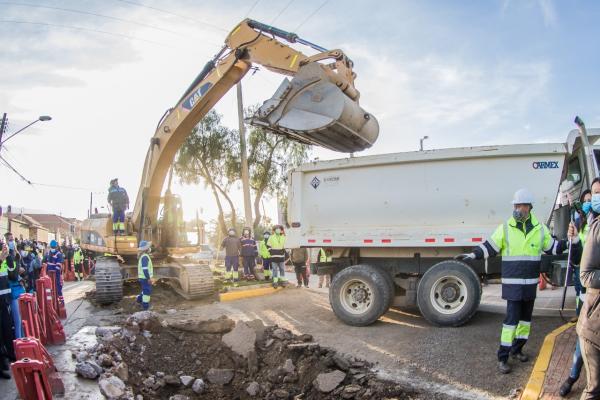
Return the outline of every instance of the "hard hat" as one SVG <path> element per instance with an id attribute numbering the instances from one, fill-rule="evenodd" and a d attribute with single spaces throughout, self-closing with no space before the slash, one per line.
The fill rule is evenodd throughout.
<path id="1" fill-rule="evenodd" d="M 266 231 L 262 234 L 265 235 L 269 235 L 272 233 L 270 231 Z"/>
<path id="2" fill-rule="evenodd" d="M 535 201 L 533 194 L 527 189 L 524 188 L 517 190 L 514 195 L 512 203 L 513 205 L 518 204 L 533 204 Z"/>
<path id="3" fill-rule="evenodd" d="M 51 248 L 57 248 L 58 246 L 58 244 L 56 240 L 51 240 L 50 245 Z"/>
<path id="4" fill-rule="evenodd" d="M 138 249 L 138 251 L 145 251 L 150 249 L 153 242 L 149 241 L 142 240 L 139 244 Z"/>

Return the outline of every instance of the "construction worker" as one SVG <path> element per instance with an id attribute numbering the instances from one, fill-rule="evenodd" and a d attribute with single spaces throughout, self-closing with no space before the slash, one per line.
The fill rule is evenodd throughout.
<path id="1" fill-rule="evenodd" d="M 137 297 L 136 301 L 142 305 L 143 310 L 148 310 L 150 306 L 152 288 L 153 266 L 150 254 L 152 242 L 143 240 L 139 243 L 138 250 L 138 278 L 141 288 L 141 292 Z"/>
<path id="2" fill-rule="evenodd" d="M 318 287 L 322 289 L 324 280 L 327 288 L 331 287 L 330 286 L 330 281 L 331 275 L 323 272 L 319 272 L 319 270 L 317 267 L 317 273 L 319 277 Z M 319 252 L 319 263 L 326 263 L 332 261 L 331 252 L 330 250 L 326 250 L 320 247 Z"/>
<path id="3" fill-rule="evenodd" d="M 8 273 L 9 268 L 13 268 L 14 261 L 14 251 L 12 255 L 7 243 L 3 243 L 0 255 L 0 377 L 6 379 L 10 379 L 10 375 L 7 374 L 8 366 L 8 361 L 15 361 L 16 358 L 13 345 L 14 335 L 14 322 L 11 309 L 12 299 L 12 291 L 9 284 Z"/>
<path id="4" fill-rule="evenodd" d="M 307 289 L 309 286 L 309 281 L 307 267 L 309 261 L 309 257 L 307 248 L 296 248 L 292 249 L 290 257 L 295 270 L 297 281 L 297 288 L 301 288 L 303 284 Z"/>
<path id="5" fill-rule="evenodd" d="M 238 286 L 239 276 L 239 259 L 241 248 L 241 240 L 236 236 L 236 232 L 234 228 L 230 228 L 228 231 L 228 236 L 225 237 L 221 245 L 221 249 L 224 248 L 226 253 L 225 258 L 225 265 L 226 269 L 225 278 L 227 280 L 232 280 L 233 286 Z"/>
<path id="6" fill-rule="evenodd" d="M 252 238 L 251 229 L 248 227 L 243 228 L 242 236 L 240 240 L 241 246 L 241 254 L 243 263 L 244 271 L 244 278 L 247 280 L 251 280 L 255 278 L 256 255 L 258 254 L 257 249 L 256 239 Z"/>
<path id="7" fill-rule="evenodd" d="M 514 208 L 512 217 L 498 227 L 489 239 L 473 249 L 472 253 L 459 255 L 455 258 L 463 260 L 484 259 L 498 255 L 502 256 L 502 298 L 507 301 L 507 312 L 501 333 L 500 346 L 497 353 L 499 373 L 506 374 L 512 370 L 508 362 L 509 356 L 525 363 L 530 359 L 522 350 L 527 341 L 530 334 L 531 320 L 536 294 L 536 290 L 539 277 L 542 252 L 556 255 L 562 253 L 568 246 L 568 242 L 564 240 L 559 241 L 552 237 L 549 230 L 543 223 L 538 221 L 531 211 L 534 204 L 533 194 L 528 189 L 520 189 L 514 195 L 512 203 Z M 577 231 L 574 225 L 570 223 L 568 235 L 578 242 Z"/>
<path id="8" fill-rule="evenodd" d="M 47 271 L 55 271 L 55 276 L 57 292 L 56 294 L 62 302 L 62 289 L 61 268 L 63 264 L 64 260 L 63 254 L 58 250 L 58 244 L 56 240 L 52 240 L 50 243 L 50 250 L 45 255 L 43 263 L 46 263 L 47 267 L 46 266 Z"/>
<path id="9" fill-rule="evenodd" d="M 112 208 L 113 232 L 114 235 L 125 235 L 125 212 L 129 207 L 129 199 L 126 190 L 118 185 L 118 179 L 116 178 L 111 180 L 107 199 Z"/>
<path id="10" fill-rule="evenodd" d="M 259 254 L 262 259 L 263 271 L 265 280 L 270 280 L 272 277 L 271 264 L 271 260 L 269 250 L 267 246 L 267 242 L 271 234 L 268 230 L 263 233 L 263 239 L 259 243 Z"/>
<path id="11" fill-rule="evenodd" d="M 74 245 L 73 263 L 74 261 L 75 274 L 77 281 L 81 281 L 83 278 L 82 270 L 83 260 L 84 258 L 82 250 L 77 242 Z"/>
<path id="12" fill-rule="evenodd" d="M 285 284 L 287 280 L 285 277 L 285 262 L 286 252 L 285 250 L 286 238 L 282 224 L 274 226 L 274 234 L 269 237 L 267 241 L 267 247 L 269 251 L 273 273 L 273 287 L 277 288 L 279 283 Z"/>

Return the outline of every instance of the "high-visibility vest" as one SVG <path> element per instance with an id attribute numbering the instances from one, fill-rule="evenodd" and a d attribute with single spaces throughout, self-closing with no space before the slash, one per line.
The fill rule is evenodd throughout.
<path id="1" fill-rule="evenodd" d="M 267 239 L 264 239 L 259 241 L 259 253 L 260 257 L 264 259 L 268 259 L 270 258 L 270 254 L 269 250 L 267 246 Z"/>
<path id="2" fill-rule="evenodd" d="M 12 300 L 11 295 L 12 291 L 9 284 L 8 273 L 8 264 L 5 258 L 0 265 L 0 299 L 4 299 L 9 301 Z"/>
<path id="3" fill-rule="evenodd" d="M 285 245 L 286 239 L 285 235 L 281 234 L 274 234 L 269 237 L 267 244 L 268 248 L 269 246 L 269 251 L 271 258 L 275 262 L 284 261 L 285 257 Z"/>
<path id="4" fill-rule="evenodd" d="M 83 253 L 81 249 L 77 249 L 79 250 L 75 251 L 73 261 L 74 259 L 74 263 L 77 264 L 81 263 L 83 260 Z"/>
<path id="5" fill-rule="evenodd" d="M 319 262 L 330 262 L 332 261 L 332 257 L 327 255 L 326 251 L 322 248 L 321 248 L 319 252 Z"/>
<path id="6" fill-rule="evenodd" d="M 517 226 L 517 221 L 512 217 L 504 223 L 498 226 L 488 242 L 502 257 L 502 298 L 509 300 L 533 300 L 536 296 L 536 288 L 539 278 L 541 259 L 541 254 L 552 249 L 556 250 L 558 242 L 551 236 L 548 228 L 537 220 L 534 214 L 530 214 L 530 220 L 533 227 L 527 234 Z M 522 228 L 525 229 L 525 223 Z"/>
<path id="7" fill-rule="evenodd" d="M 138 278 L 142 279 L 146 279 L 146 274 L 144 274 L 144 269 L 148 269 L 148 275 L 151 279 L 154 275 L 154 268 L 152 265 L 152 260 L 148 254 L 144 253 L 140 258 L 138 261 Z M 148 265 L 147 268 L 142 267 L 142 261 L 144 257 L 148 257 Z"/>

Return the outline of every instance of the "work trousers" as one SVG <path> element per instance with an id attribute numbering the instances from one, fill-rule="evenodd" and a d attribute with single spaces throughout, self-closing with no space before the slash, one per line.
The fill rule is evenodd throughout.
<path id="1" fill-rule="evenodd" d="M 501 337 L 501 343 L 497 354 L 499 361 L 507 361 L 510 354 L 515 354 L 521 352 L 528 339 L 530 332 L 531 321 L 535 300 L 526 301 L 517 301 L 507 300 L 507 311 L 502 330 Z"/>
<path id="2" fill-rule="evenodd" d="M 576 347 L 573 356 L 572 366 L 570 372 L 569 377 L 575 381 L 579 379 L 583 365 L 583 358 L 581 350 L 580 338 L 576 339 Z"/>
<path id="3" fill-rule="evenodd" d="M 303 284 L 308 287 L 309 282 L 308 277 L 307 269 L 306 265 L 304 263 L 300 264 L 294 264 L 295 271 L 297 279 L 298 285 L 300 286 Z"/>
<path id="4" fill-rule="evenodd" d="M 13 340 L 15 339 L 14 332 L 14 321 L 12 316 L 11 303 L 8 299 L 0 299 L 0 354 L 6 356 L 9 360 L 14 361 L 16 360 L 13 344 Z"/>
<path id="5" fill-rule="evenodd" d="M 112 222 L 113 220 L 113 233 L 125 233 L 125 210 L 113 209 Z"/>
<path id="6" fill-rule="evenodd" d="M 285 263 L 283 260 L 279 261 L 276 261 L 272 259 L 271 262 L 272 269 L 273 275 L 273 282 L 276 283 L 279 281 L 288 281 L 285 277 Z"/>
<path id="7" fill-rule="evenodd" d="M 83 279 L 82 268 L 82 263 L 80 262 L 75 264 L 75 275 L 78 281 L 82 280 Z"/>
<path id="8" fill-rule="evenodd" d="M 141 279 L 140 277 L 139 281 L 141 288 L 141 293 L 137 297 L 137 302 L 141 303 L 143 310 L 148 310 L 150 305 L 152 289 L 151 281 L 148 279 Z"/>
<path id="9" fill-rule="evenodd" d="M 254 276 L 255 272 L 256 261 L 256 257 L 254 256 L 243 256 L 243 260 L 244 274 L 246 276 Z"/>
<path id="10" fill-rule="evenodd" d="M 328 274 L 320 274 L 322 275 L 318 275 L 319 277 L 319 279 L 318 283 L 319 287 L 322 287 L 325 280 L 326 287 L 329 287 L 330 285 L 331 276 Z"/>
<path id="11" fill-rule="evenodd" d="M 580 343 L 584 362 L 586 371 L 587 384 L 581 396 L 580 400 L 600 400 L 600 348 L 596 347 L 593 343 L 584 338 L 580 338 Z"/>
<path id="12" fill-rule="evenodd" d="M 271 279 L 272 273 L 271 268 L 271 259 L 267 258 L 263 258 L 262 262 L 264 275 L 265 279 Z"/>
<path id="13" fill-rule="evenodd" d="M 225 279 L 232 279 L 236 282 L 239 278 L 239 257 L 237 256 L 225 256 L 225 266 L 226 268 Z M 233 268 L 233 273 L 232 271 Z"/>

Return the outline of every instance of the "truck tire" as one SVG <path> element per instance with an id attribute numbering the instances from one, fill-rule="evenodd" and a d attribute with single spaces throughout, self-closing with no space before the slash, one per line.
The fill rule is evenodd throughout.
<path id="1" fill-rule="evenodd" d="M 460 326 L 469 321 L 478 308 L 481 298 L 481 285 L 479 277 L 469 265 L 457 260 L 447 260 L 436 264 L 427 271 L 420 280 L 417 290 L 417 301 L 419 309 L 424 318 L 432 324 L 440 326 Z"/>
<path id="2" fill-rule="evenodd" d="M 388 310 L 393 295 L 389 281 L 391 277 L 387 273 L 369 265 L 356 265 L 346 268 L 336 273 L 333 279 L 329 293 L 330 304 L 336 316 L 346 324 L 354 326 L 367 326 L 374 322 Z"/>
<path id="3" fill-rule="evenodd" d="M 95 299 L 98 304 L 108 304 L 121 301 L 123 296 L 123 283 L 120 266 L 117 260 L 111 257 L 99 257 L 96 261 L 95 272 L 96 290 Z"/>

